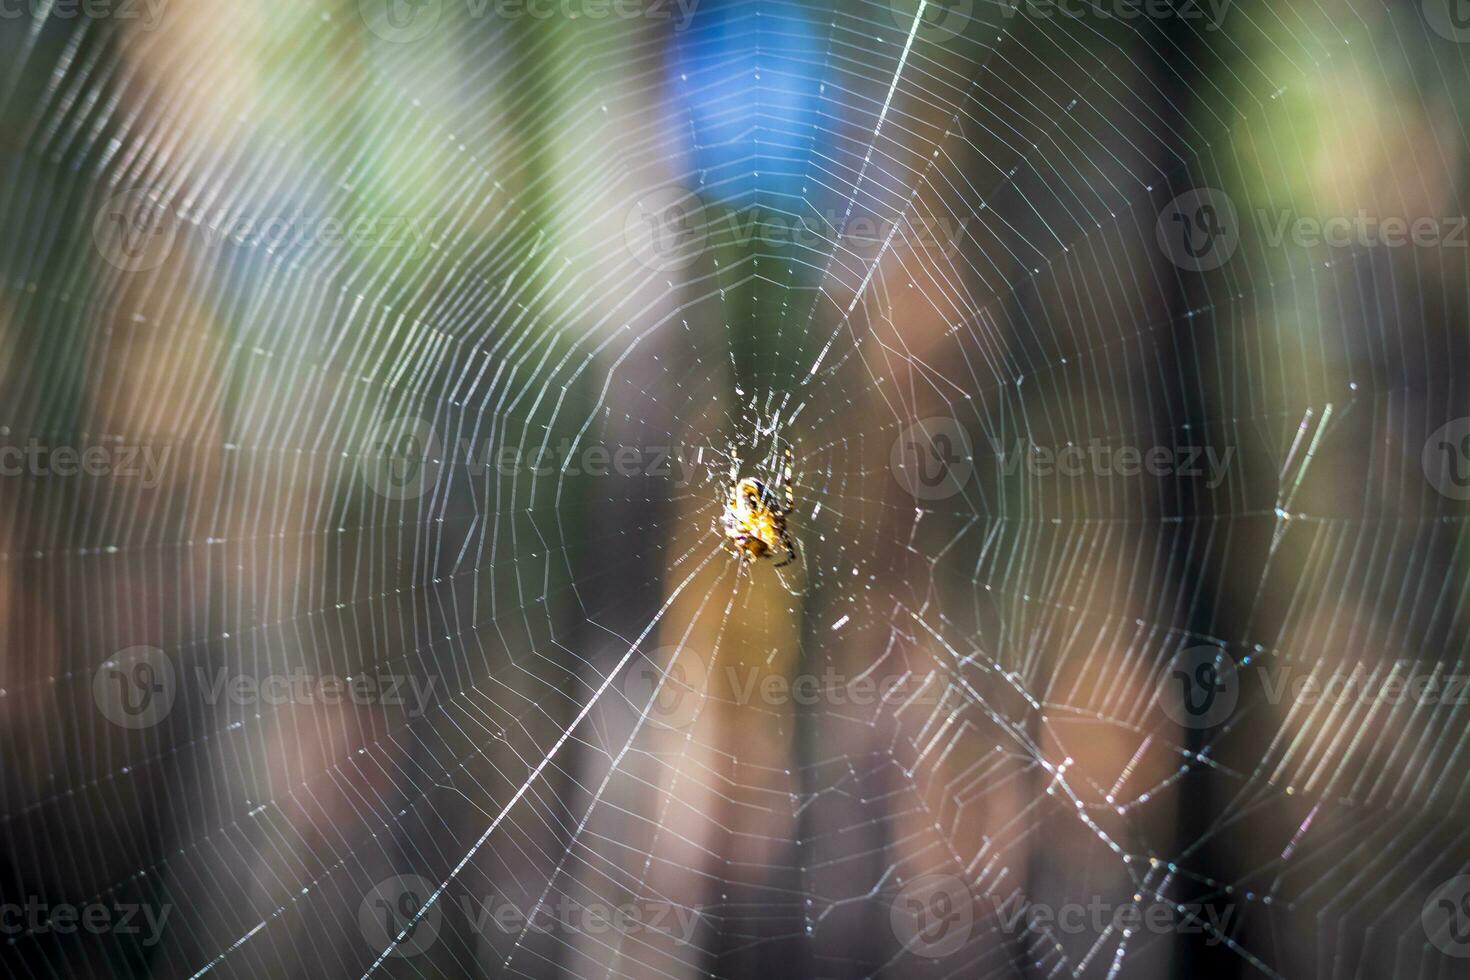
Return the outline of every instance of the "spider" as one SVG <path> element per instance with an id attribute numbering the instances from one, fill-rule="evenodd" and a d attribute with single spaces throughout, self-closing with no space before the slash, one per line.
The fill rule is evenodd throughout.
<path id="1" fill-rule="evenodd" d="M 727 547 L 746 564 L 758 559 L 780 559 L 773 567 L 782 569 L 797 557 L 797 549 L 788 527 L 788 519 L 795 506 L 792 453 L 789 447 L 783 452 L 782 493 L 779 503 L 776 494 L 755 478 L 739 478 L 740 458 L 732 451 L 732 464 L 730 472 L 730 490 L 721 521 Z"/>

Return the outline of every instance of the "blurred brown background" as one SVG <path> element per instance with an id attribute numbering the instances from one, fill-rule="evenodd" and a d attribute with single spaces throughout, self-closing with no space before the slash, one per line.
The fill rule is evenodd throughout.
<path id="1" fill-rule="evenodd" d="M 1464 499 L 1470 498 L 1464 111 L 1470 26 L 1457 2 L 1140 4 L 697 1 L 691 4 L 445 0 L 205 0 L 71 5 L 38 1 L 1 11 L 0 358 L 0 956 L 16 977 L 477 976 L 1454 977 L 1470 962 L 1466 763 Z M 732 464 L 773 484 L 786 445 L 796 455 L 798 563 L 740 569 L 717 529 Z M 1060 452 L 1095 447 L 1168 459 L 1164 472 L 1055 468 Z M 1170 699 L 1204 676 L 1229 703 L 1207 722 Z M 1349 676 L 1374 696 L 1324 700 L 1301 686 Z M 1389 678 L 1432 677 L 1438 697 L 1382 697 Z M 928 440 L 941 422 L 968 442 Z"/>

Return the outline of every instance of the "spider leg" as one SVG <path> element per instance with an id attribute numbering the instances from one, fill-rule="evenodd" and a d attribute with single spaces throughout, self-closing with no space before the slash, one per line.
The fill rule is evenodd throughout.
<path id="1" fill-rule="evenodd" d="M 782 482 L 783 486 L 786 512 L 790 513 L 794 510 L 795 489 L 793 478 L 793 453 L 789 444 L 784 451 L 784 461 Z"/>
<path id="2" fill-rule="evenodd" d="M 784 529 L 781 534 L 781 540 L 786 549 L 786 557 L 774 566 L 776 568 L 782 568 L 792 563 L 797 558 L 797 550 L 794 541 Z"/>
<path id="3" fill-rule="evenodd" d="M 737 449 L 733 444 L 729 444 L 729 454 L 731 458 L 731 465 L 729 477 L 732 487 L 738 479 L 741 463 Z"/>

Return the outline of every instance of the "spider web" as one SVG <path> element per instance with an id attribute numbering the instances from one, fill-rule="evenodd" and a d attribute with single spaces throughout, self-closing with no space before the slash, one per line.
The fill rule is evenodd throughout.
<path id="1" fill-rule="evenodd" d="M 1467 867 L 1466 708 L 1456 703 L 1274 702 L 1260 677 L 1465 670 L 1463 508 L 1420 465 L 1426 437 L 1464 412 L 1464 250 L 1273 244 L 1257 214 L 1456 214 L 1465 54 L 1419 6 L 1231 3 L 1222 18 L 1085 6 L 713 0 L 625 17 L 516 14 L 485 3 L 203 2 L 93 17 L 42 2 L 6 24 L 3 438 L 161 458 L 155 479 L 34 472 L 4 478 L 4 900 L 169 910 L 161 933 L 61 931 L 50 912 L 7 934 L 6 959 L 17 976 L 1163 976 L 1454 976 L 1459 963 L 1420 911 Z M 740 567 L 718 533 L 732 469 L 777 486 L 784 446 L 794 450 L 796 564 Z M 1167 708 L 1181 653 L 1202 647 L 1240 699 L 1228 716 L 1198 727 Z M 1183 194 L 1233 202 L 1233 256 L 1219 266 L 1171 251 Z M 400 696 L 221 698 L 215 678 L 392 679 Z M 1169 472 L 1056 471 L 1036 457 L 1095 447 L 1168 450 Z M 148 683 L 167 703 L 113 718 L 113 681 Z"/>

